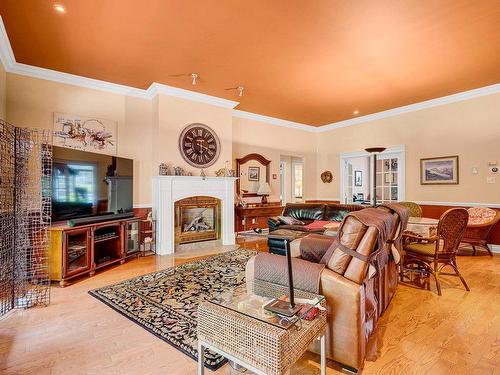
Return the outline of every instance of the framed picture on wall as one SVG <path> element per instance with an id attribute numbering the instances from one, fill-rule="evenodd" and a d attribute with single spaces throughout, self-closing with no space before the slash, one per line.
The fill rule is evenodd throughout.
<path id="1" fill-rule="evenodd" d="M 248 180 L 251 181 L 260 181 L 260 167 L 248 167 Z"/>
<path id="2" fill-rule="evenodd" d="M 458 156 L 447 156 L 445 157 L 425 158 L 420 160 L 420 179 L 422 185 L 459 184 L 459 160 Z"/>
<path id="3" fill-rule="evenodd" d="M 359 187 L 363 186 L 362 185 L 362 171 L 357 170 L 355 171 L 354 172 L 354 186 Z"/>

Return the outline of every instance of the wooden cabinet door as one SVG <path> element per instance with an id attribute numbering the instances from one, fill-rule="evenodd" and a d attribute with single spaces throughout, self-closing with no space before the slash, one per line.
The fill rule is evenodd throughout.
<path id="1" fill-rule="evenodd" d="M 124 255 L 126 256 L 134 254 L 140 250 L 140 222 L 139 218 L 134 220 L 130 220 L 123 223 L 124 231 Z"/>
<path id="2" fill-rule="evenodd" d="M 90 229 L 88 228 L 81 229 L 77 229 L 64 232 L 63 247 L 63 278 L 78 274 L 82 272 L 89 271 L 92 265 L 91 258 Z"/>

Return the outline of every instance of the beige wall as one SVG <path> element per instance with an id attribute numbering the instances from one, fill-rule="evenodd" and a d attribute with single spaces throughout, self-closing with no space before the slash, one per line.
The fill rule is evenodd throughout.
<path id="1" fill-rule="evenodd" d="M 0 119 L 6 120 L 6 100 L 7 96 L 6 91 L 6 83 L 7 75 L 6 73 L 3 65 L 0 60 Z"/>
<path id="2" fill-rule="evenodd" d="M 316 193 L 316 181 L 315 177 L 316 169 L 316 162 L 315 145 L 316 139 L 315 134 L 310 132 L 271 125 L 262 122 L 234 117 L 232 121 L 233 125 L 233 159 L 240 158 L 250 153 L 258 153 L 271 160 L 270 169 L 270 185 L 273 193 L 270 196 L 270 200 L 279 201 L 280 192 L 279 173 L 280 155 L 286 155 L 304 158 L 305 177 L 303 194 L 305 198 L 314 197 Z M 273 174 L 276 174 L 277 179 L 273 179 Z"/>
<path id="3" fill-rule="evenodd" d="M 53 129 L 53 112 L 60 112 L 109 119 L 117 122 L 117 155 L 123 157 L 134 159 L 134 205 L 151 204 L 151 141 L 152 105 L 151 101 L 69 85 L 17 75 L 8 73 L 7 78 L 7 120 L 16 126 L 20 126 Z"/>
<path id="4" fill-rule="evenodd" d="M 307 155 L 307 162 L 312 175 L 315 171 L 314 138 L 312 133 L 259 123 L 246 122 L 247 120 L 233 119 L 231 109 L 211 105 L 163 95 L 156 96 L 152 101 L 38 79 L 7 73 L 7 85 L 9 94 L 7 100 L 7 120 L 18 126 L 52 129 L 54 112 L 70 113 L 85 116 L 93 116 L 117 121 L 118 156 L 134 159 L 134 205 L 151 205 L 151 177 L 157 175 L 159 162 L 166 162 L 173 166 L 180 166 L 196 175 L 200 173 L 199 169 L 191 167 L 183 160 L 178 150 L 178 137 L 183 127 L 189 123 L 201 122 L 213 128 L 221 140 L 221 152 L 218 161 L 205 172 L 209 175 L 215 175 L 216 170 L 225 166 L 227 160 L 231 166 L 234 155 L 241 156 L 247 153 L 258 152 L 272 159 L 271 172 L 279 175 L 279 157 L 283 149 L 288 154 L 299 156 Z M 276 199 L 279 199 L 279 180 L 272 180 L 273 190 Z M 312 184 L 306 183 L 306 192 L 314 196 L 316 186 Z M 236 154 L 233 151 L 233 141 L 238 146 Z M 235 128 L 237 133 L 233 134 Z"/>
<path id="5" fill-rule="evenodd" d="M 200 169 L 188 165 L 184 160 L 179 152 L 178 141 L 180 133 L 185 126 L 192 123 L 202 123 L 213 129 L 220 139 L 221 151 L 218 159 L 215 164 L 210 167 L 205 171 L 207 175 L 214 176 L 216 170 L 224 167 L 227 160 L 229 168 L 230 167 L 232 154 L 232 140 L 231 109 L 169 96 L 161 95 L 158 98 L 158 123 L 154 125 L 158 127 L 156 131 L 158 135 L 153 141 L 153 146 L 157 151 L 154 152 L 157 158 L 153 163 L 156 167 L 162 162 L 166 162 L 172 166 L 180 166 L 194 175 L 200 175 Z"/>
<path id="6" fill-rule="evenodd" d="M 406 145 L 406 199 L 416 201 L 488 203 L 500 203 L 500 174 L 496 173 L 496 184 L 486 184 L 486 178 L 491 175 L 488 169 L 488 161 L 500 161 L 500 94 L 496 94 L 418 111 L 367 123 L 338 129 L 317 134 L 318 155 L 317 166 L 317 177 L 321 171 L 328 169 L 333 172 L 334 180 L 331 184 L 318 184 L 317 194 L 319 198 L 339 198 L 339 154 L 345 152 L 360 151 L 369 146 L 388 146 Z M 459 154 L 460 174 L 460 185 L 420 186 L 419 173 L 419 158 L 446 156 Z M 471 174 L 471 170 L 475 166 L 480 172 L 476 175 Z"/>
<path id="7" fill-rule="evenodd" d="M 367 147 L 379 145 L 387 146 L 406 145 L 406 196 L 408 200 L 425 201 L 500 203 L 500 174 L 495 184 L 486 184 L 486 177 L 491 175 L 486 164 L 490 161 L 500 161 L 500 94 L 486 96 L 322 133 L 315 133 L 275 126 L 258 121 L 233 117 L 230 109 L 163 95 L 157 96 L 151 101 L 12 74 L 6 74 L 0 63 L 0 116 L 6 110 L 6 119 L 14 125 L 52 129 L 53 112 L 70 113 L 113 120 L 118 122 L 118 155 L 134 159 L 134 202 L 135 206 L 151 204 L 151 176 L 158 174 L 158 163 L 163 162 L 181 166 L 199 175 L 199 170 L 189 167 L 179 154 L 177 142 L 181 129 L 191 122 L 202 122 L 213 128 L 221 138 L 221 154 L 216 164 L 208 169 L 208 174 L 213 175 L 216 169 L 224 167 L 226 162 L 250 153 L 259 153 L 271 160 L 271 200 L 279 200 L 279 162 L 282 155 L 303 157 L 305 167 L 304 198 L 334 199 L 339 197 L 339 156 L 341 152 L 359 151 Z M 422 186 L 419 182 L 419 158 L 459 154 L 460 160 L 460 184 L 455 186 Z M 335 177 L 331 184 L 321 183 L 320 172 L 330 169 Z M 478 168 L 479 174 L 474 176 L 471 172 L 473 166 Z M 6 95 L 6 105 L 1 104 Z M 272 179 L 274 173 L 278 178 Z"/>

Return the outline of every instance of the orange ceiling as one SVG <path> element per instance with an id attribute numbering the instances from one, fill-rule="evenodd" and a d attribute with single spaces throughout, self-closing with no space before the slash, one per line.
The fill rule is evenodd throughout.
<path id="1" fill-rule="evenodd" d="M 52 9 L 54 2 L 46 0 L 0 0 L 0 11 L 17 61 L 23 63 L 145 89 L 154 81 L 241 102 L 238 109 L 308 124 L 321 125 L 354 117 L 354 109 L 363 115 L 500 82 L 500 0 L 402 0 L 359 0 L 355 1 L 339 0 L 259 0 L 247 1 L 235 0 L 199 1 L 177 0 L 60 0 L 67 9 L 67 14 L 59 14 Z M 172 75 L 195 72 L 200 75 L 199 85 L 191 86 L 189 77 L 172 77 Z M 245 95 L 238 99 L 236 91 L 223 90 L 238 85 L 245 86 Z"/>

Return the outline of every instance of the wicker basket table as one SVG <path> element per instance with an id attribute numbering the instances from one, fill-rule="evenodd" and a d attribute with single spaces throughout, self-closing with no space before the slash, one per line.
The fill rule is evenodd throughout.
<path id="1" fill-rule="evenodd" d="M 238 287 L 231 291 L 229 296 L 223 296 L 210 302 L 205 302 L 199 305 L 197 330 L 198 340 L 198 375 L 204 375 L 204 350 L 208 349 L 217 353 L 259 375 L 278 375 L 285 374 L 291 367 L 304 353 L 312 342 L 319 337 L 321 345 L 321 375 L 325 375 L 326 370 L 325 341 L 326 312 L 322 311 L 311 321 L 301 319 L 305 315 L 288 320 L 264 313 L 261 302 L 286 294 L 287 288 L 266 282 L 257 281 L 249 287 L 249 291 L 245 285 Z M 295 295 L 297 299 L 304 299 L 315 300 L 314 306 L 319 304 L 324 306 L 325 301 L 323 296 L 296 290 Z"/>

